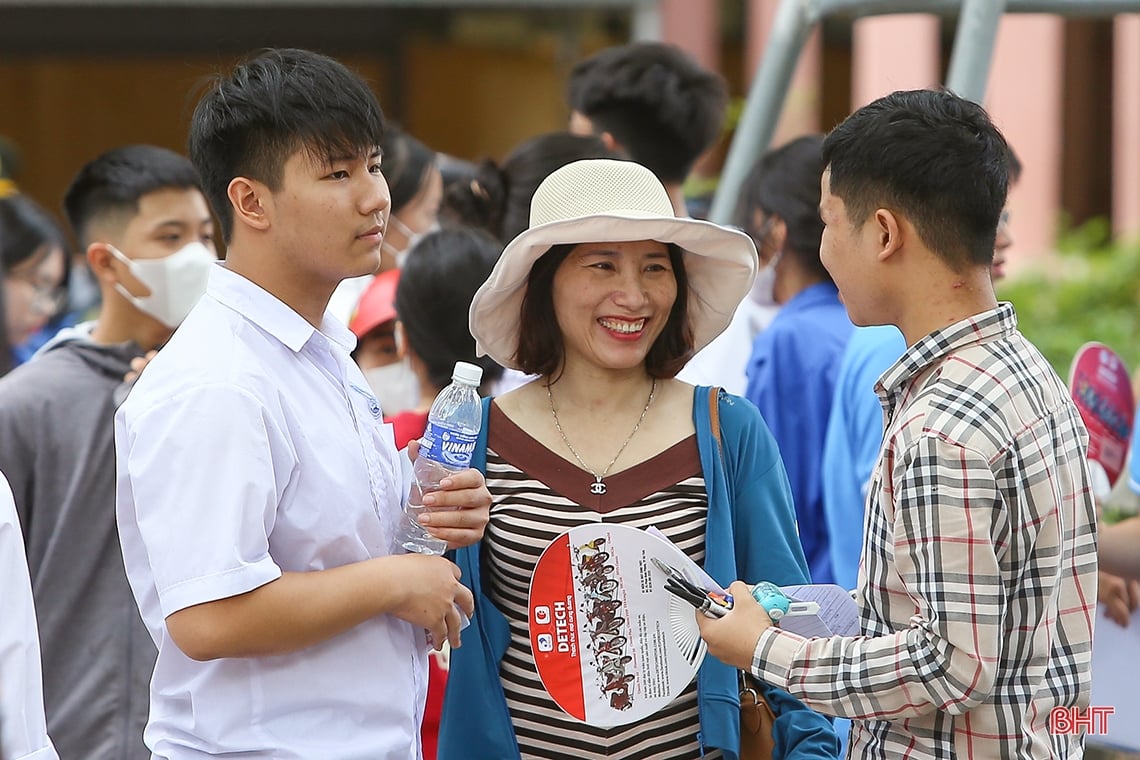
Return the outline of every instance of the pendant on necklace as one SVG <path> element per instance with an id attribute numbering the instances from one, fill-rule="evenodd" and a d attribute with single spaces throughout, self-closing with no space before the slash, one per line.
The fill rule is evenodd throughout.
<path id="1" fill-rule="evenodd" d="M 593 484 L 591 484 L 589 489 L 592 494 L 599 495 L 606 494 L 607 488 L 599 477 Z"/>

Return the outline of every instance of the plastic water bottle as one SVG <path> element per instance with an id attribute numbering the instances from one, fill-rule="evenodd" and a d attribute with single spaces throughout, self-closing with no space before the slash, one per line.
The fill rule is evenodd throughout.
<path id="1" fill-rule="evenodd" d="M 419 516 L 436 508 L 422 506 L 423 495 L 439 490 L 441 481 L 455 472 L 469 468 L 482 423 L 482 406 L 478 391 L 482 376 L 482 367 L 464 362 L 456 362 L 451 382 L 436 398 L 429 413 L 427 425 L 413 469 L 415 477 L 400 526 L 400 545 L 407 550 L 425 554 L 443 554 L 447 548 L 447 542 L 431 535 L 418 523 Z"/>

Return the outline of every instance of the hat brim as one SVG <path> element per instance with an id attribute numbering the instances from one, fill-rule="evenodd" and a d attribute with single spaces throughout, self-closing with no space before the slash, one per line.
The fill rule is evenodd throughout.
<path id="1" fill-rule="evenodd" d="M 508 244 L 490 275 L 474 296 L 469 313 L 470 330 L 476 341 L 478 355 L 486 354 L 504 367 L 521 370 L 516 360 L 522 305 L 529 274 L 535 262 L 554 245 L 596 242 L 627 242 L 650 240 L 677 245 L 683 252 L 685 269 L 689 284 L 688 316 L 694 340 L 694 352 L 700 350 L 726 329 L 740 303 L 750 290 L 757 271 L 757 252 L 751 238 L 744 233 L 702 220 L 683 218 L 648 217 L 636 212 L 613 212 L 588 217 L 554 221 L 526 230 Z"/>

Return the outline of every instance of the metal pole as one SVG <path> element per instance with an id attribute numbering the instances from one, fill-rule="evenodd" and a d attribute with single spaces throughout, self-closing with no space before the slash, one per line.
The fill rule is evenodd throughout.
<path id="1" fill-rule="evenodd" d="M 741 186 L 752 165 L 771 141 L 796 65 L 818 17 L 809 10 L 810 3 L 799 0 L 783 0 L 777 11 L 772 30 L 752 84 L 725 163 L 709 213 L 710 220 L 722 224 L 731 224 Z"/>
<path id="2" fill-rule="evenodd" d="M 979 103 L 983 103 L 996 40 L 997 29 L 1006 5 L 1006 0 L 963 0 L 947 80 L 947 88 L 959 95 Z"/>

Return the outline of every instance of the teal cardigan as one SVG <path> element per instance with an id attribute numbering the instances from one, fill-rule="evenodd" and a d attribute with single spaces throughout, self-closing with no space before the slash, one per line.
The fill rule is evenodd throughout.
<path id="1" fill-rule="evenodd" d="M 798 540 L 789 485 L 775 443 L 757 408 L 745 399 L 721 392 L 719 397 L 720 449 L 713 435 L 710 416 L 710 388 L 698 387 L 694 394 L 693 418 L 708 499 L 704 569 L 724 587 L 737 578 L 753 582 L 768 580 L 783 586 L 808 582 L 807 564 Z M 462 646 L 452 652 L 439 738 L 438 760 L 517 760 L 520 754 L 500 681 L 499 667 L 510 640 L 508 621 L 490 600 L 481 580 L 480 543 L 457 551 L 455 560 L 475 598 L 476 613 L 462 635 Z M 729 760 L 736 760 L 739 743 L 739 695 L 736 670 L 708 656 L 697 673 L 700 728 L 697 736 L 703 750 L 719 747 Z M 837 757 L 838 741 L 829 719 L 813 711 L 783 691 L 767 686 L 764 694 L 778 717 L 775 730 L 777 760 L 802 760 Z M 485 471 L 489 399 L 484 399 L 483 426 L 471 466 Z"/>

